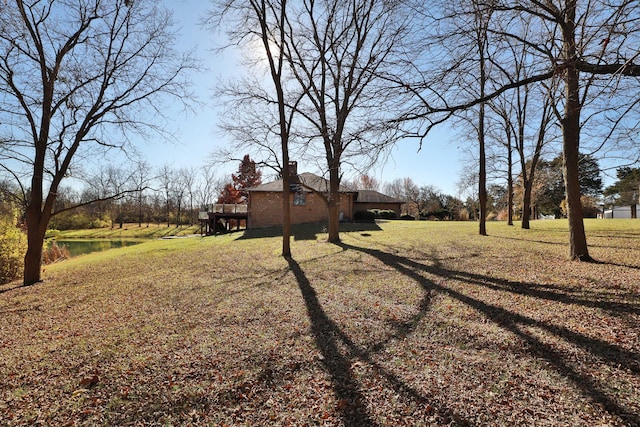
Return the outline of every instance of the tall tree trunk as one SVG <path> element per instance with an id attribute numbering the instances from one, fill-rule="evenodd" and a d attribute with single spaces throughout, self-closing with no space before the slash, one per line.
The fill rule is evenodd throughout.
<path id="1" fill-rule="evenodd" d="M 531 197 L 533 181 L 530 177 L 528 180 L 524 180 L 524 190 L 523 197 L 522 214 L 521 229 L 530 229 L 531 205 Z"/>
<path id="2" fill-rule="evenodd" d="M 282 256 L 289 259 L 291 256 L 290 237 L 291 233 L 291 220 L 290 181 L 291 183 L 290 174 L 288 146 L 288 141 L 284 136 L 282 139 L 282 149 L 283 163 L 286 168 L 283 174 L 283 229 L 282 252 Z"/>
<path id="3" fill-rule="evenodd" d="M 335 160 L 330 164 L 329 177 L 329 186 L 328 209 L 328 236 L 327 241 L 331 243 L 340 243 L 339 226 L 340 200 L 339 186 L 340 182 L 338 162 L 339 161 Z"/>
<path id="4" fill-rule="evenodd" d="M 480 147 L 480 160 L 479 183 L 479 216 L 479 235 L 487 235 L 486 227 L 487 209 L 487 201 L 486 178 L 486 158 L 485 151 L 484 136 L 481 136 Z M 481 118 L 481 123 L 484 121 Z"/>
<path id="5" fill-rule="evenodd" d="M 486 167 L 485 136 L 485 114 L 486 102 L 482 101 L 479 106 L 478 122 L 479 156 L 479 178 L 478 182 L 479 208 L 479 235 L 487 236 L 486 226 L 487 210 Z M 488 22 L 490 15 L 484 16 L 485 10 L 478 10 L 476 13 L 478 14 L 477 19 L 479 26 L 477 30 L 477 38 L 479 57 L 479 69 L 480 99 L 485 98 L 486 84 L 488 79 L 485 61 L 486 60 L 487 36 L 487 32 Z"/>
<path id="6" fill-rule="evenodd" d="M 41 281 L 41 272 L 42 254 L 46 230 L 51 214 L 51 209 L 57 188 L 52 186 L 50 191 L 51 205 L 44 203 L 43 185 L 45 158 L 50 121 L 49 116 L 45 114 L 42 118 L 40 134 L 36 143 L 33 167 L 33 174 L 31 180 L 31 190 L 26 210 L 27 232 L 27 239 L 28 245 L 24 260 L 23 285 L 28 286 Z M 51 85 L 46 85 L 44 100 L 50 106 L 51 94 Z M 49 211 L 43 210 L 43 204 L 49 207 Z"/>
<path id="7" fill-rule="evenodd" d="M 579 91 L 579 72 L 576 66 L 575 24 L 576 6 L 576 0 L 567 1 L 565 25 L 563 27 L 563 51 L 566 62 L 565 77 L 565 110 L 562 125 L 563 149 L 563 170 L 567 203 L 567 213 L 569 225 L 570 243 L 570 258 L 573 260 L 588 261 L 592 260 L 589 254 L 584 226 L 582 210 L 578 167 L 579 159 L 580 123 L 581 106 Z"/>
<path id="8" fill-rule="evenodd" d="M 512 159 L 512 153 L 511 146 L 509 146 L 508 155 L 508 167 L 507 186 L 508 198 L 507 196 L 508 202 L 507 200 L 508 206 L 508 225 L 513 226 L 513 218 L 514 214 L 513 205 L 513 182 Z"/>
<path id="9" fill-rule="evenodd" d="M 23 283 L 26 286 L 34 284 L 41 281 L 41 273 L 42 255 L 44 243 L 44 239 L 46 232 L 46 226 L 42 224 L 48 224 L 48 219 L 44 219 L 38 204 L 33 202 L 29 204 L 27 212 L 27 236 L 28 246 L 24 260 Z"/>
<path id="10" fill-rule="evenodd" d="M 52 189 L 49 196 L 43 203 L 42 180 L 38 178 L 42 174 L 34 174 L 32 181 L 33 190 L 28 204 L 26 213 L 27 227 L 27 239 L 28 245 L 24 260 L 23 283 L 26 287 L 41 281 L 41 272 L 43 247 L 47 228 L 52 215 L 51 213 L 57 190 L 57 183 L 52 184 Z"/>

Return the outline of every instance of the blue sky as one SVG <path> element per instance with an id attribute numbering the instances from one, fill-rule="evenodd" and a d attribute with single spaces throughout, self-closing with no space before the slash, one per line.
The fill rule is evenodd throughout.
<path id="1" fill-rule="evenodd" d="M 177 120 L 169 126 L 177 128 L 177 143 L 157 143 L 141 145 L 142 155 L 155 167 L 166 163 L 176 168 L 189 167 L 200 167 L 205 164 L 207 156 L 217 147 L 229 143 L 216 127 L 222 111 L 216 108 L 216 101 L 212 96 L 212 88 L 220 78 L 227 78 L 239 72 L 237 53 L 229 52 L 222 56 L 216 55 L 209 50 L 216 45 L 215 33 L 200 28 L 198 21 L 208 8 L 208 2 L 201 0 L 164 0 L 165 5 L 174 10 L 176 20 L 181 28 L 180 48 L 196 47 L 198 56 L 210 70 L 204 73 L 192 76 L 194 89 L 203 104 L 197 108 L 196 113 L 187 113 L 177 110 L 168 114 Z M 456 146 L 455 136 L 448 128 L 444 127 L 435 131 L 424 143 L 422 148 L 418 153 L 418 142 L 409 140 L 403 141 L 391 151 L 392 157 L 385 163 L 380 162 L 376 169 L 369 172 L 382 183 L 398 178 L 411 177 L 417 185 L 434 185 L 447 194 L 458 195 L 456 184 L 459 178 L 461 165 L 459 163 L 460 154 Z M 219 168 L 216 174 L 221 177 L 229 174 L 237 169 L 237 164 L 230 164 Z M 304 170 L 311 172 L 319 172 L 314 170 Z"/>

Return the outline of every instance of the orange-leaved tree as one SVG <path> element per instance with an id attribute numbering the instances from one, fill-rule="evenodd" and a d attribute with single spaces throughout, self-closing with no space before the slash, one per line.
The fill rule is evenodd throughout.
<path id="1" fill-rule="evenodd" d="M 245 155 L 239 166 L 236 174 L 231 174 L 232 182 L 225 185 L 218 199 L 218 203 L 239 204 L 248 202 L 248 193 L 247 189 L 261 184 L 261 179 L 262 173 L 256 166 L 255 161 L 251 160 L 249 155 Z"/>

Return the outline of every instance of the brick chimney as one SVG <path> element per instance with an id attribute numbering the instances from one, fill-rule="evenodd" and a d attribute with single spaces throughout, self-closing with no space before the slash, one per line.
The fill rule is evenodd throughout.
<path id="1" fill-rule="evenodd" d="M 296 177 L 297 175 L 297 162 L 295 161 L 289 161 L 289 176 L 292 177 Z"/>
<path id="2" fill-rule="evenodd" d="M 289 161 L 289 172 L 290 182 L 291 184 L 295 184 L 299 183 L 299 181 L 297 169 L 297 162 L 295 161 Z"/>

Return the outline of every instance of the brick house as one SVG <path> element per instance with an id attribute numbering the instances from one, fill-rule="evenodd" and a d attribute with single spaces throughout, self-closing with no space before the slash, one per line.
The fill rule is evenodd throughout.
<path id="1" fill-rule="evenodd" d="M 296 164 L 292 164 L 292 174 L 293 182 L 290 196 L 291 224 L 297 224 L 328 221 L 328 212 L 326 204 L 319 195 L 310 190 L 309 188 L 325 194 L 329 191 L 329 181 L 312 173 L 304 173 L 297 175 L 295 171 Z M 258 228 L 282 225 L 283 216 L 282 207 L 283 181 L 282 179 L 247 189 L 249 194 L 248 203 L 249 219 L 247 228 Z M 355 192 L 340 186 L 340 211 L 341 219 L 353 219 Z M 306 188 L 296 182 L 303 183 Z"/>

